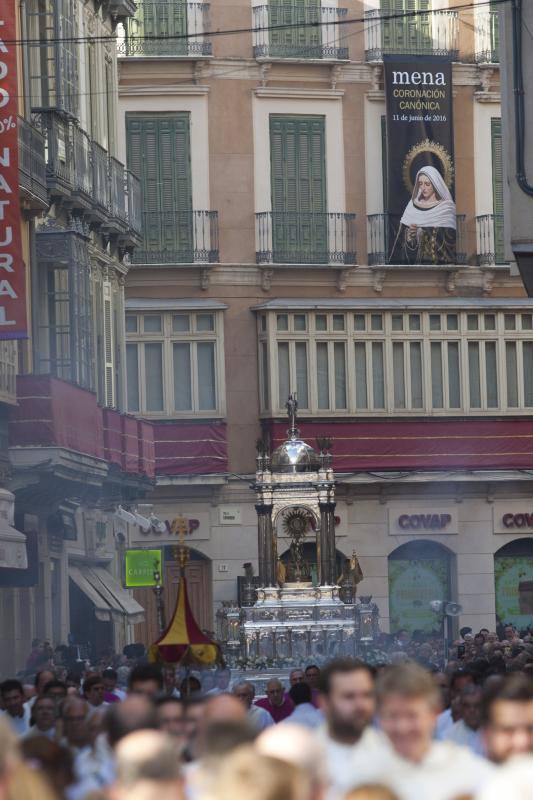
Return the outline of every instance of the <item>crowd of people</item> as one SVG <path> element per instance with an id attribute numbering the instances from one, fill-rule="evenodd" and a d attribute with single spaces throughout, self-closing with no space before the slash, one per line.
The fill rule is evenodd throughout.
<path id="1" fill-rule="evenodd" d="M 0 684 L 0 800 L 233 800 L 493 800 L 497 797 L 533 800 L 533 639 L 509 627 L 499 635 L 483 630 L 475 635 L 464 628 L 444 669 L 433 664 L 428 649 L 400 632 L 393 643 L 390 662 L 376 666 L 362 660 L 336 659 L 324 665 L 306 664 L 285 675 L 269 676 L 259 697 L 255 691 L 263 682 L 225 668 L 200 671 L 114 658 L 96 671 L 86 662 L 69 671 L 49 658 L 33 675 L 33 681 L 9 679 Z"/>

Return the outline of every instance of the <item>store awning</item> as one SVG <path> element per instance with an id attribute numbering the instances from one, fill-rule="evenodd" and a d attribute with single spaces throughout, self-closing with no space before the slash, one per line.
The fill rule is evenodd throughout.
<path id="1" fill-rule="evenodd" d="M 144 609 L 118 582 L 108 571 L 101 567 L 90 567 L 88 571 L 92 584 L 110 603 L 114 609 L 127 616 L 131 624 L 136 624 L 144 621 Z"/>
<path id="2" fill-rule="evenodd" d="M 112 617 L 112 609 L 105 599 L 101 595 L 93 586 L 86 576 L 86 571 L 82 571 L 77 567 L 73 566 L 69 566 L 69 577 L 90 601 L 94 607 L 96 617 L 101 621 L 110 621 Z"/>
<path id="3" fill-rule="evenodd" d="M 4 519 L 0 519 L 0 567 L 4 568 L 19 569 L 27 569 L 28 565 L 26 546 L 26 536 L 13 527 Z"/>
<path id="4" fill-rule="evenodd" d="M 144 621 L 144 610 L 137 601 L 133 599 L 105 569 L 100 567 L 83 567 L 69 566 L 69 576 L 94 606 L 97 619 L 108 622 L 114 618 L 126 616 L 131 624 L 135 624 Z"/>

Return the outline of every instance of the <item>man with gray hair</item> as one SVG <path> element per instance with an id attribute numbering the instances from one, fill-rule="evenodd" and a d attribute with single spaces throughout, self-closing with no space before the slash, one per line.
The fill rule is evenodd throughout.
<path id="1" fill-rule="evenodd" d="M 274 724 L 272 717 L 266 709 L 254 704 L 255 690 L 253 683 L 246 681 L 242 681 L 233 687 L 233 695 L 243 703 L 247 711 L 248 721 L 257 733 Z"/>
<path id="2" fill-rule="evenodd" d="M 109 792 L 111 800 L 182 800 L 183 796 L 179 752 L 173 739 L 162 732 L 151 730 L 143 730 L 130 734 L 120 741 L 116 748 L 116 780 Z"/>
<path id="3" fill-rule="evenodd" d="M 275 723 L 280 722 L 289 717 L 294 709 L 294 705 L 289 697 L 284 691 L 283 685 L 280 680 L 276 678 L 271 678 L 266 685 L 266 698 L 257 700 L 255 705 L 264 708 L 272 717 Z"/>

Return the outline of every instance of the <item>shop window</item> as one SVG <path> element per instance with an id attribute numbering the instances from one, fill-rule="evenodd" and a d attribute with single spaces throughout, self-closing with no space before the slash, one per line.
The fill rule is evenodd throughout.
<path id="1" fill-rule="evenodd" d="M 521 630 L 531 625 L 533 618 L 533 538 L 528 537 L 512 541 L 498 550 L 494 557 L 494 569 L 497 625 L 502 627 L 509 623 Z"/>

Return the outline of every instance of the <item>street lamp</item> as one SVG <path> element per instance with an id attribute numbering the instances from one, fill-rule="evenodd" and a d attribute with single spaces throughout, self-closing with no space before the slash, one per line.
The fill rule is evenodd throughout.
<path id="1" fill-rule="evenodd" d="M 429 604 L 432 611 L 440 617 L 440 621 L 442 628 L 442 633 L 444 648 L 444 658 L 446 662 L 448 658 L 448 639 L 446 622 L 447 618 L 457 617 L 462 613 L 463 608 L 460 604 L 450 601 L 433 600 Z"/>
<path id="2" fill-rule="evenodd" d="M 153 588 L 156 600 L 157 620 L 160 632 L 163 632 L 165 628 L 165 617 L 163 597 L 162 598 L 163 590 L 161 583 L 160 561 L 156 559 L 154 562 L 154 566 L 153 577 L 155 584 Z"/>

